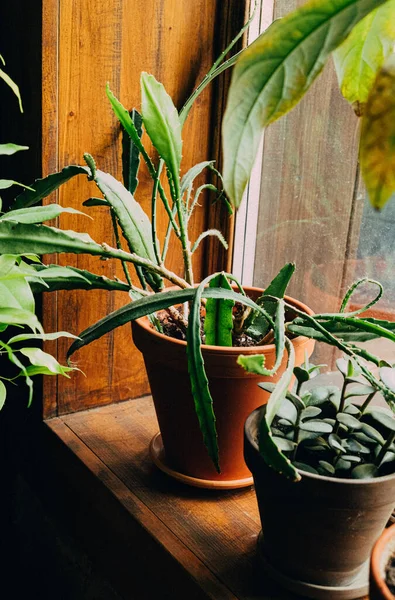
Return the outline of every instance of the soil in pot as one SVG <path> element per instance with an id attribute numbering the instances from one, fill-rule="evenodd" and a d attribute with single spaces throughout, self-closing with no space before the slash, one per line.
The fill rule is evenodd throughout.
<path id="1" fill-rule="evenodd" d="M 393 595 L 395 595 L 395 555 L 392 555 L 387 565 L 385 572 L 385 578 L 387 586 Z"/>
<path id="2" fill-rule="evenodd" d="M 220 457 L 221 473 L 217 473 L 204 446 L 195 411 L 187 367 L 186 344 L 184 340 L 171 338 L 152 330 L 147 319 L 143 318 L 132 323 L 133 338 L 136 345 L 143 355 L 156 410 L 166 456 L 166 464 L 174 471 L 196 479 L 212 482 L 236 482 L 234 486 L 251 485 L 252 479 L 243 457 L 243 425 L 249 413 L 267 400 L 267 394 L 256 385 L 263 377 L 246 373 L 237 363 L 238 354 L 265 354 L 266 365 L 269 369 L 275 362 L 275 348 L 273 344 L 262 346 L 235 347 L 201 346 L 215 411 Z M 293 340 L 298 365 L 304 361 L 305 350 L 310 357 L 315 343 L 307 338 L 299 337 Z M 246 291 L 253 299 L 262 294 L 262 290 L 249 287 Z M 302 310 L 312 314 L 309 308 L 295 300 L 286 298 Z M 286 363 L 285 357 L 279 372 L 269 381 L 277 382 Z"/>

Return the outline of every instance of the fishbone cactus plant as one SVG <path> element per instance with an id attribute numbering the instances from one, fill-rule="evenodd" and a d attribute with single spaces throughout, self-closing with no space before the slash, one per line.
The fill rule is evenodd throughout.
<path id="1" fill-rule="evenodd" d="M 320 72 L 333 50 L 342 44 L 355 26 L 374 9 L 386 4 L 385 0 L 310 0 L 306 5 L 275 23 L 248 48 L 226 59 L 248 26 L 249 21 L 222 54 L 179 112 L 162 85 L 151 74 L 141 74 L 141 114 L 135 109 L 129 112 L 107 86 L 107 96 L 123 130 L 123 185 L 112 176 L 100 170 L 89 153 L 84 155 L 86 166 L 66 166 L 62 171 L 39 180 L 17 197 L 12 210 L 0 218 L 0 253 L 80 253 L 121 261 L 126 281 L 113 280 L 73 268 L 69 279 L 53 277 L 48 289 L 91 289 L 124 290 L 134 300 L 85 330 L 69 350 L 69 355 L 118 326 L 148 314 L 154 327 L 162 328 L 156 313 L 165 308 L 186 332 L 189 370 L 197 414 L 208 452 L 219 470 L 218 449 L 213 408 L 201 350 L 201 343 L 231 345 L 234 336 L 244 331 L 259 343 L 274 339 L 277 356 L 273 369 L 266 369 L 261 356 L 253 363 L 241 358 L 245 368 L 272 376 L 281 362 L 286 347 L 291 354 L 289 336 L 300 333 L 313 337 L 321 336 L 326 342 L 344 349 L 343 333 L 353 340 L 361 336 L 388 337 L 394 342 L 393 324 L 385 322 L 376 323 L 344 314 L 309 317 L 286 306 L 283 296 L 295 266 L 287 264 L 255 303 L 246 296 L 240 283 L 229 273 L 214 273 L 195 287 L 191 256 L 206 236 L 215 236 L 226 247 L 226 242 L 218 229 L 204 231 L 194 240 L 190 239 L 189 225 L 204 190 L 209 190 L 226 202 L 221 176 L 210 160 L 199 163 L 181 176 L 182 164 L 183 125 L 195 100 L 210 82 L 227 68 L 235 66 L 224 124 L 225 188 L 232 206 L 237 207 L 250 172 L 261 129 L 278 118 L 297 103 Z M 67 210 L 57 205 L 35 206 L 63 183 L 80 174 L 95 182 L 102 196 L 84 201 L 86 207 L 99 205 L 108 210 L 115 233 L 116 247 L 74 231 L 65 231 L 42 224 Z M 152 179 L 152 209 L 150 219 L 134 198 L 141 158 Z M 184 266 L 183 277 L 165 267 L 171 231 L 179 242 Z M 168 230 L 163 240 L 158 240 L 156 222 L 157 206 L 161 201 L 168 216 Z M 150 157 L 142 140 L 144 128 L 161 159 L 156 163 Z M 205 183 L 194 190 L 196 179 L 206 169 L 215 177 L 215 183 Z M 206 311 L 204 341 L 200 334 L 200 316 L 203 303 Z M 130 265 L 136 269 L 141 286 L 133 286 L 129 271 Z M 175 307 L 189 302 L 189 313 L 186 320 Z M 359 358 L 358 350 L 349 343 L 345 351 Z M 43 279 L 46 269 L 56 270 L 56 266 L 45 267 L 35 267 Z M 162 184 L 162 171 L 167 178 L 169 194 Z M 166 292 L 165 282 L 175 285 L 178 289 Z M 121 233 L 127 248 L 122 247 Z"/>

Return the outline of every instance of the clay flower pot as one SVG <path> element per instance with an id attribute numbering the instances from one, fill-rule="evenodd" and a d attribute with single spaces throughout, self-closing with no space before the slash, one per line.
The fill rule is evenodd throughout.
<path id="1" fill-rule="evenodd" d="M 151 447 L 151 455 L 158 466 L 178 479 L 199 487 L 236 488 L 253 484 L 251 474 L 243 460 L 243 425 L 249 413 L 267 400 L 267 394 L 256 385 L 265 378 L 247 373 L 237 363 L 237 357 L 241 354 L 265 354 L 268 369 L 275 363 L 275 345 L 241 348 L 235 347 L 203 346 L 202 350 L 216 417 L 221 473 L 217 473 L 204 446 L 195 411 L 187 367 L 186 342 L 174 339 L 159 333 L 151 328 L 147 318 L 142 318 L 132 323 L 132 328 L 134 343 L 143 354 L 162 439 L 154 438 Z M 314 341 L 303 337 L 293 339 L 297 365 L 304 361 L 305 350 L 310 357 L 314 347 Z M 287 297 L 290 303 L 311 315 L 311 310 L 300 302 Z M 262 295 L 262 290 L 255 288 L 246 288 L 246 293 L 254 299 Z M 286 358 L 276 375 L 269 380 L 276 382 L 285 368 Z M 164 454 L 161 447 L 163 441 Z"/>
<path id="2" fill-rule="evenodd" d="M 371 557 L 370 570 L 370 594 L 369 596 L 371 600 L 393 600 L 395 597 L 387 586 L 385 573 L 387 565 L 392 555 L 395 555 L 395 524 L 384 531 L 375 544 L 373 550 Z"/>
<path id="3" fill-rule="evenodd" d="M 258 408 L 248 418 L 245 425 L 245 460 L 253 474 L 263 531 L 259 543 L 259 551 L 264 567 L 268 573 L 287 589 L 311 598 L 360 598 L 368 593 L 368 570 L 369 558 L 373 545 L 383 530 L 393 510 L 395 495 L 395 474 L 371 479 L 343 479 L 312 474 L 301 471 L 302 478 L 300 482 L 294 483 L 267 466 L 258 449 L 257 432 L 262 412 Z"/>

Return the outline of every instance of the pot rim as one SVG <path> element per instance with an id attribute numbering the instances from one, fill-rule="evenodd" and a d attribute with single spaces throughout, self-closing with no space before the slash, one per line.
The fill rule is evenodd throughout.
<path id="1" fill-rule="evenodd" d="M 263 354 L 275 352 L 275 344 L 270 344 L 258 346 L 240 347 L 233 347 L 202 344 L 201 347 L 207 352 L 216 352 L 221 351 L 229 355 L 233 354 L 237 355 L 253 351 L 256 354 Z M 157 338 L 168 341 L 182 347 L 182 346 L 187 347 L 187 342 L 186 341 L 173 338 L 157 331 L 150 326 L 147 316 L 145 316 L 134 320 L 131 324 L 136 323 Z M 309 307 L 300 301 L 290 296 L 284 296 L 285 300 L 294 305 L 305 312 L 309 315 L 313 315 L 314 311 Z M 311 339 L 305 336 L 298 336 L 292 339 L 293 343 L 302 344 Z M 252 286 L 243 286 L 244 290 L 250 292 L 263 292 L 265 288 L 261 288 Z M 170 290 L 171 286 L 165 290 Z"/>
<path id="2" fill-rule="evenodd" d="M 322 481 L 330 484 L 334 483 L 343 484 L 347 486 L 377 485 L 379 483 L 384 483 L 393 480 L 395 477 L 395 473 L 374 478 L 368 479 L 348 479 L 336 477 L 330 477 L 308 472 L 301 469 L 296 470 L 305 478 Z M 258 444 L 252 436 L 251 431 L 251 422 L 257 418 L 259 412 L 267 406 L 263 405 L 255 410 L 247 417 L 245 424 L 245 430 L 246 438 L 253 448 L 260 456 Z M 263 456 L 261 460 L 264 460 Z M 296 485 L 299 482 L 295 482 Z"/>
<path id="3" fill-rule="evenodd" d="M 390 540 L 395 537 L 395 524 L 394 524 L 386 529 L 385 529 L 374 545 L 371 556 L 371 574 L 376 584 L 379 588 L 385 599 L 392 600 L 394 597 L 387 585 L 381 562 L 381 556 L 383 555 Z"/>

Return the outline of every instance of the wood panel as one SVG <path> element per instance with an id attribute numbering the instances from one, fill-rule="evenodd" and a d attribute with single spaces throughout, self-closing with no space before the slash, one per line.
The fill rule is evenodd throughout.
<path id="1" fill-rule="evenodd" d="M 314 309 L 322 312 L 339 309 L 338 299 L 342 288 L 346 258 L 351 258 L 355 254 L 362 211 L 362 205 L 356 192 L 358 184 L 357 162 L 358 150 L 358 120 L 349 106 L 339 93 L 334 66 L 329 64 L 303 100 L 290 114 L 268 128 L 265 134 L 259 216 L 257 227 L 257 245 L 255 261 L 254 285 L 265 286 L 286 261 L 296 262 L 297 273 L 290 287 L 290 293 L 309 304 Z M 278 0 L 275 4 L 275 18 L 280 17 L 304 3 L 300 0 Z M 324 265 L 326 291 L 314 282 L 314 269 L 315 265 Z M 325 354 L 320 360 L 332 361 L 330 352 Z"/>
<path id="2" fill-rule="evenodd" d="M 50 420 L 45 423 L 72 452 L 78 463 L 66 476 L 65 485 L 73 489 L 80 484 L 78 510 L 85 511 L 89 505 L 91 514 L 99 509 L 114 531 L 105 550 L 93 529 L 88 542 L 93 550 L 98 543 L 102 547 L 99 558 L 107 569 L 111 569 L 114 585 L 139 585 L 139 580 L 146 575 L 135 567 L 149 557 L 158 558 L 151 570 L 151 578 L 158 583 L 166 576 L 161 594 L 166 598 L 170 591 L 174 598 L 198 597 L 214 599 L 267 600 L 287 600 L 294 597 L 282 591 L 262 574 L 256 560 L 256 545 L 260 524 L 255 494 L 252 488 L 234 492 L 203 490 L 187 487 L 169 478 L 154 467 L 148 455 L 148 443 L 158 427 L 150 397 L 64 416 L 59 419 Z M 124 558 L 116 563 L 106 556 L 119 546 L 113 543 L 120 529 L 134 533 Z M 128 512 L 122 515 L 107 498 L 107 490 Z M 62 469 L 70 469 L 72 462 L 71 455 L 67 461 L 61 461 Z M 125 574 L 124 563 L 131 565 Z M 148 592 L 146 598 L 152 598 Z"/>
<path id="3" fill-rule="evenodd" d="M 44 65 L 44 140 L 48 134 L 50 140 L 45 149 L 43 169 L 44 174 L 67 164 L 81 163 L 83 152 L 88 151 L 93 155 L 99 167 L 121 178 L 119 128 L 105 95 L 105 85 L 108 80 L 114 92 L 128 108 L 140 106 L 139 78 L 141 70 L 149 71 L 163 83 L 179 107 L 207 71 L 218 51 L 216 37 L 223 24 L 222 16 L 229 10 L 215 0 L 198 0 L 192 3 L 187 0 L 98 0 L 92 1 L 64 0 L 60 3 L 44 0 L 46 18 L 44 22 L 43 45 L 47 54 Z M 137 397 L 149 391 L 141 358 L 132 345 L 129 326 L 120 329 L 79 352 L 75 357 L 86 376 L 81 373 L 73 374 L 70 380 L 59 379 L 57 393 L 54 386 L 47 386 L 45 398 L 45 416 L 65 413 L 122 399 Z M 54 297 L 46 296 L 44 308 L 47 316 L 46 323 L 53 329 L 53 314 L 57 314 L 56 329 L 77 333 L 127 301 L 124 295 L 92 291 L 59 293 Z M 186 171 L 191 165 L 209 157 L 212 146 L 211 120 L 214 109 L 212 90 L 208 90 L 199 99 L 185 126 L 182 171 Z M 61 228 L 90 232 L 95 241 L 114 243 L 109 220 L 101 208 L 91 210 L 94 222 L 72 215 L 61 216 Z M 60 189 L 59 200 L 62 205 L 80 208 L 83 201 L 96 193 L 95 187 L 81 176 Z M 88 269 L 99 274 L 122 277 L 122 271 L 109 262 L 80 256 L 61 256 L 60 263 Z M 140 176 L 140 190 L 136 197 L 148 213 L 150 205 L 150 188 L 148 175 L 142 170 Z M 193 242 L 207 221 L 207 205 L 197 211 L 190 236 Z M 177 272 L 181 270 L 180 252 L 173 242 L 169 252 L 169 263 Z M 196 280 L 201 276 L 204 245 L 194 256 Z M 159 236 L 163 236 L 167 224 L 164 213 L 160 211 L 158 222 Z M 59 359 L 64 358 L 68 343 L 60 339 L 58 346 Z M 232 31 L 233 23 L 229 16 L 228 35 Z M 52 93 L 57 81 L 57 94 Z"/>

